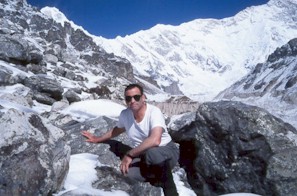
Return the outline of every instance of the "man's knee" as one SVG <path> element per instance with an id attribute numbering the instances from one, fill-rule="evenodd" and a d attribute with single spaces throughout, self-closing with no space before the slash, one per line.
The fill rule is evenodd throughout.
<path id="1" fill-rule="evenodd" d="M 131 179 L 142 182 L 145 182 L 146 180 L 142 175 L 139 167 L 133 167 L 129 168 L 129 170 L 126 176 Z"/>
<path id="2" fill-rule="evenodd" d="M 143 158 L 144 163 L 148 165 L 153 165 L 158 164 L 164 161 L 164 156 L 161 154 L 159 149 L 157 148 L 159 147 L 154 147 L 149 149 L 144 153 L 144 154 L 142 158 Z"/>

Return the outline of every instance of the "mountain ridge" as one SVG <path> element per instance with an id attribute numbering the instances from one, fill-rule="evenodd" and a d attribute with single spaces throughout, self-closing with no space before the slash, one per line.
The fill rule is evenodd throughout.
<path id="1" fill-rule="evenodd" d="M 268 57 L 267 62 L 258 64 L 251 72 L 231 86 L 220 93 L 214 100 L 227 100 L 240 101 L 249 104 L 258 106 L 266 109 L 271 113 L 286 121 L 291 123 L 293 126 L 297 127 L 297 85 L 297 38 L 291 40 L 286 44 L 278 49 Z"/>
<path id="2" fill-rule="evenodd" d="M 139 76 L 150 76 L 167 92 L 173 94 L 180 92 L 195 100 L 202 101 L 208 101 L 215 97 L 215 95 L 245 75 L 258 63 L 264 62 L 270 54 L 278 47 L 282 46 L 297 35 L 296 15 L 292 10 L 297 9 L 296 2 L 290 1 L 281 2 L 277 1 L 271 1 L 263 5 L 250 7 L 240 12 L 233 17 L 222 19 L 197 19 L 177 26 L 165 25 L 157 25 L 148 30 L 141 31 L 134 34 L 109 40 L 104 38 L 97 38 L 96 42 L 104 48 L 105 50 L 126 58 L 130 61 L 135 71 L 135 74 Z M 168 90 L 171 84 L 176 86 L 173 91 Z"/>

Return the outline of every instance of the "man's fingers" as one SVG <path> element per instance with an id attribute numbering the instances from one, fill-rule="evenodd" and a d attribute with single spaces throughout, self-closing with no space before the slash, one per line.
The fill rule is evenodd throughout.
<path id="1" fill-rule="evenodd" d="M 82 131 L 81 134 L 86 137 L 90 138 L 93 134 L 89 133 L 91 132 L 86 131 Z"/>
<path id="2" fill-rule="evenodd" d="M 85 141 L 87 142 L 91 142 L 94 143 L 94 141 L 93 134 L 87 131 L 81 131 L 81 134 L 87 138 Z"/>
<path id="3" fill-rule="evenodd" d="M 125 165 L 121 165 L 121 170 L 122 174 L 127 174 L 128 172 L 128 167 Z"/>
<path id="4" fill-rule="evenodd" d="M 128 173 L 130 163 L 126 161 L 122 161 L 122 163 L 120 165 L 120 169 L 122 173 L 123 175 L 124 173 L 124 175 Z"/>

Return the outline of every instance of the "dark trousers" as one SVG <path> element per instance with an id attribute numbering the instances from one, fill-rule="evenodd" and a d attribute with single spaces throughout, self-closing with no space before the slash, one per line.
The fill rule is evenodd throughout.
<path id="1" fill-rule="evenodd" d="M 165 146 L 160 146 L 151 148 L 137 158 L 134 158 L 130 166 L 127 176 L 138 181 L 146 182 L 150 182 L 153 186 L 162 186 L 165 196 L 169 195 L 172 196 L 177 195 L 176 187 L 174 183 L 172 174 L 171 169 L 177 164 L 179 157 L 179 150 L 176 145 L 172 141 Z"/>

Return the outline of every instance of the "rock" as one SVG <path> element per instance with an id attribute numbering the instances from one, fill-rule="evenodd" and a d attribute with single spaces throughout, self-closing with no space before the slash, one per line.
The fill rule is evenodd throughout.
<path id="1" fill-rule="evenodd" d="M 55 55 L 51 54 L 46 54 L 44 57 L 45 61 L 46 61 L 55 65 L 58 61 L 58 59 Z"/>
<path id="2" fill-rule="evenodd" d="M 14 89 L 13 90 L 8 88 L 9 89 L 5 89 L 9 92 L 1 94 L 0 95 L 0 99 L 5 100 L 9 102 L 9 104 L 15 104 L 27 107 L 29 108 L 30 107 L 33 105 L 33 99 L 32 101 L 33 94 L 30 88 L 24 86 L 19 84 L 17 84 L 13 86 L 10 87 Z"/>
<path id="3" fill-rule="evenodd" d="M 38 76 L 33 76 L 29 78 L 26 78 L 24 81 L 24 85 L 30 88 L 35 92 L 34 97 L 37 101 L 50 105 L 51 105 L 56 101 L 60 101 L 62 98 L 62 94 L 64 90 L 62 86 L 56 81 L 52 79 L 46 77 Z"/>
<path id="4" fill-rule="evenodd" d="M 106 152 L 110 145 L 105 143 L 106 144 L 94 144 L 85 142 L 85 138 L 81 135 L 81 130 L 88 130 L 97 135 L 101 135 L 112 128 L 116 125 L 116 120 L 105 116 L 101 116 L 94 119 L 91 119 L 83 122 L 79 122 L 74 120 L 68 122 L 57 126 L 65 132 L 67 140 L 72 150 L 72 154 L 83 153 L 87 153 L 99 154 L 103 155 L 99 157 L 99 161 L 103 163 L 108 163 L 111 167 L 110 160 L 115 158 L 114 163 L 118 162 L 118 158 L 105 157 Z M 126 135 L 121 134 L 118 138 L 114 139 L 121 142 L 124 144 L 129 145 L 129 141 Z M 59 122 L 59 121 L 67 116 L 62 115 L 52 121 L 55 126 L 55 122 Z M 113 153 L 111 152 L 110 156 Z"/>
<path id="5" fill-rule="evenodd" d="M 34 44 L 30 43 L 30 42 L 23 38 L 23 36 L 17 35 L 13 36 L 1 35 L 0 33 L 0 46 L 1 44 L 0 53 L 0 59 L 9 62 L 13 62 L 18 63 L 24 65 L 31 63 L 37 64 L 41 62 L 42 60 L 42 56 L 41 51 L 34 46 Z"/>
<path id="6" fill-rule="evenodd" d="M 51 108 L 51 112 L 54 112 L 52 113 L 60 111 L 68 107 L 69 106 L 69 102 L 67 100 L 63 99 L 60 101 L 54 102 Z"/>
<path id="7" fill-rule="evenodd" d="M 238 102 L 220 101 L 221 102 L 206 103 L 202 104 L 197 111 L 195 120 L 182 127 L 181 123 L 190 116 L 181 117 L 176 123 L 171 122 L 171 134 L 175 141 L 180 144 L 180 149 L 181 153 L 180 162 L 181 166 L 185 168 L 188 176 L 189 183 L 197 195 L 217 195 L 235 192 L 245 192 L 254 193 L 262 195 L 276 195 L 291 196 L 296 195 L 297 189 L 297 167 L 296 163 L 297 141 L 297 132 L 295 128 L 272 115 L 263 109 Z"/>
<path id="8" fill-rule="evenodd" d="M 290 40 L 287 44 L 281 47 L 276 49 L 276 51 L 271 54 L 268 58 L 268 62 L 273 62 L 282 58 L 286 56 L 296 56 L 297 54 L 297 50 L 296 45 L 297 47 L 297 38 Z"/>
<path id="9" fill-rule="evenodd" d="M 48 105 L 53 105 L 56 101 L 56 100 L 52 98 L 47 94 L 45 93 L 35 92 L 33 98 L 35 100 L 40 103 Z"/>
<path id="10" fill-rule="evenodd" d="M 20 73 L 21 74 L 14 74 L 13 71 L 5 67 L 0 65 L 0 85 L 11 85 L 19 83 L 22 83 L 25 77 L 25 76 Z"/>
<path id="11" fill-rule="evenodd" d="M 85 81 L 86 80 L 83 76 L 79 75 L 72 71 L 66 71 L 65 74 L 65 78 L 67 78 L 71 80 L 78 81 Z"/>
<path id="12" fill-rule="evenodd" d="M 69 90 L 65 93 L 63 95 L 68 101 L 70 104 L 74 102 L 78 102 L 82 100 L 81 99 L 74 90 L 71 89 Z"/>
<path id="13" fill-rule="evenodd" d="M 27 107 L 31 107 L 30 103 L 28 103 L 28 101 L 25 97 L 14 94 L 4 94 L 0 96 L 1 99 L 6 100 L 11 103 L 15 103 L 20 105 L 23 106 Z"/>
<path id="14" fill-rule="evenodd" d="M 78 51 L 82 51 L 88 49 L 93 49 L 97 47 L 95 43 L 93 42 L 92 38 L 86 35 L 82 30 L 78 29 L 72 33 L 70 38 L 70 42 Z"/>
<path id="15" fill-rule="evenodd" d="M 0 71 L 0 85 L 7 85 L 12 84 L 15 82 L 11 81 L 12 79 L 13 72 L 5 67 L 1 66 L 0 65 L 1 70 Z"/>
<path id="16" fill-rule="evenodd" d="M 111 92 L 107 86 L 103 85 L 101 86 L 97 86 L 93 88 L 90 88 L 89 91 L 91 93 L 95 93 L 100 97 L 109 98 L 111 93 Z"/>
<path id="17" fill-rule="evenodd" d="M 49 195 L 60 190 L 68 170 L 68 166 L 70 157 L 70 148 L 66 143 L 64 139 L 64 132 L 60 129 L 49 124 L 44 119 L 33 113 L 24 113 L 14 109 L 10 109 L 0 117 L 0 123 L 1 128 L 0 149 L 0 195 Z"/>
<path id="18" fill-rule="evenodd" d="M 45 63 L 43 62 L 39 64 L 29 64 L 25 67 L 29 70 L 27 71 L 30 71 L 35 74 L 46 74 L 47 70 L 46 66 L 44 66 Z"/>

